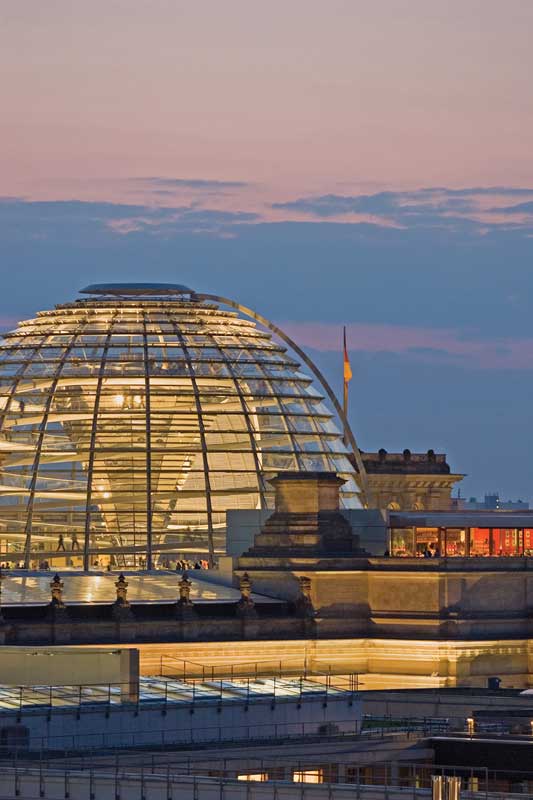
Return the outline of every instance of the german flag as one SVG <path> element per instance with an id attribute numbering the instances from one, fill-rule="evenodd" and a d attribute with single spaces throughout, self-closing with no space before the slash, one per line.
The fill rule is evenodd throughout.
<path id="1" fill-rule="evenodd" d="M 346 328 L 344 325 L 343 332 L 343 359 L 344 357 L 343 367 L 344 383 L 347 384 L 352 378 L 352 372 L 348 355 L 347 347 L 346 342 Z"/>

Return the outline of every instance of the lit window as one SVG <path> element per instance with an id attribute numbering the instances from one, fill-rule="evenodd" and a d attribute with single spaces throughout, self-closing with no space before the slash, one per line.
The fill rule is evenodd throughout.
<path id="1" fill-rule="evenodd" d="M 324 770 L 321 768 L 314 768 L 316 769 L 298 770 L 293 773 L 293 782 L 302 783 L 324 783 Z"/>

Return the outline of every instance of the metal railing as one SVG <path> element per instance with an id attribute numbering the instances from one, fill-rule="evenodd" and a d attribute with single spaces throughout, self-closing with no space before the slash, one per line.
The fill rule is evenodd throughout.
<path id="1" fill-rule="evenodd" d="M 210 664 L 201 663 L 162 654 L 160 660 L 159 671 L 162 676 L 174 677 L 187 682 L 197 679 L 214 681 L 224 679 L 253 678 L 257 680 L 263 678 L 292 678 L 296 677 L 323 683 L 327 686 L 354 692 L 359 690 L 359 673 L 348 672 L 339 673 L 338 668 L 324 662 L 304 658 L 297 656 L 280 659 L 261 660 Z"/>
<path id="2" fill-rule="evenodd" d="M 149 798 L 151 787 L 155 790 L 154 795 L 160 797 L 162 787 L 166 786 L 166 798 L 187 797 L 195 798 L 219 796 L 250 798 L 256 796 L 263 798 L 290 797 L 302 798 L 311 797 L 381 798 L 421 798 L 431 796 L 431 781 L 433 776 L 452 776 L 461 778 L 461 799 L 466 800 L 504 800 L 533 798 L 533 775 L 525 779 L 520 774 L 492 772 L 486 769 L 420 764 L 388 764 L 356 765 L 351 763 L 329 764 L 313 764 L 296 761 L 282 765 L 264 764 L 263 768 L 235 765 L 229 769 L 188 771 L 169 762 L 159 765 L 142 762 L 134 764 L 117 764 L 110 761 L 106 764 L 64 765 L 50 766 L 44 762 L 33 766 L 23 764 L 3 765 L 0 780 L 2 787 L 8 787 L 14 796 L 23 795 L 23 788 L 35 787 L 40 797 L 48 796 L 70 798 L 81 796 L 96 800 L 100 789 L 113 787 L 115 800 L 127 800 L 135 786 L 135 796 Z"/>
<path id="3" fill-rule="evenodd" d="M 296 743 L 317 744 L 346 741 L 390 743 L 404 741 L 413 741 L 436 734 L 436 730 L 415 724 L 393 730 L 389 728 L 362 730 L 356 719 L 321 722 L 283 722 L 232 726 L 230 735 L 226 725 L 170 728 L 148 731 L 126 731 L 68 734 L 53 736 L 32 735 L 27 741 L 15 739 L 11 742 L 0 746 L 0 763 L 15 765 L 21 763 L 30 764 L 35 761 L 50 767 L 62 760 L 78 768 L 84 768 L 94 760 L 106 764 L 110 758 L 115 765 L 136 767 L 145 762 L 143 753 L 151 752 L 146 758 L 153 766 L 156 753 L 162 754 L 171 751 L 174 764 L 176 751 L 190 751 L 210 750 L 214 747 L 218 751 L 251 745 L 279 745 Z M 192 774 L 199 758 L 188 759 L 188 774 Z M 208 760 L 209 768 L 213 768 L 213 756 Z M 446 732 L 444 727 L 439 733 Z"/>
<path id="4" fill-rule="evenodd" d="M 267 701 L 281 702 L 295 700 L 301 701 L 323 697 L 325 701 L 332 697 L 344 696 L 351 701 L 355 692 L 355 676 L 313 676 L 294 678 L 275 677 L 262 679 L 252 677 L 214 678 L 207 675 L 201 678 L 172 679 L 166 678 L 143 678 L 139 684 L 127 682 L 121 683 L 45 686 L 0 686 L 0 712 L 15 712 L 19 718 L 26 712 L 46 711 L 50 715 L 57 712 L 74 711 L 78 713 L 105 708 L 119 710 L 125 705 L 145 706 L 150 708 L 205 703 L 218 705 Z"/>

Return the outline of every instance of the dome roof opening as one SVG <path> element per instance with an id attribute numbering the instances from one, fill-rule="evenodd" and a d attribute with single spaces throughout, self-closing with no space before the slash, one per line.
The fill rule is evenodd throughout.
<path id="1" fill-rule="evenodd" d="M 80 290 L 80 294 L 87 294 L 101 296 L 134 297 L 194 295 L 196 293 L 191 289 L 181 284 L 155 283 L 108 283 L 104 284 L 92 284 Z"/>
<path id="2" fill-rule="evenodd" d="M 234 509 L 256 510 L 273 507 L 274 490 L 268 479 L 284 470 L 335 471 L 346 480 L 340 493 L 344 507 L 359 507 L 358 488 L 346 448 L 322 396 L 285 347 L 248 319 L 177 284 L 97 284 L 82 290 L 88 297 L 39 313 L 6 335 L 0 347 L 0 559 L 35 567 L 62 557 L 74 568 L 108 564 L 121 568 L 161 565 L 168 556 L 206 553 L 211 559 L 225 548 L 226 510 Z"/>

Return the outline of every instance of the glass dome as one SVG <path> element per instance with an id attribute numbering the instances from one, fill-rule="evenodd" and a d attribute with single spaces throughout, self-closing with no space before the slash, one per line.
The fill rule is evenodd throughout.
<path id="1" fill-rule="evenodd" d="M 167 558 L 224 552 L 226 510 L 269 508 L 274 500 L 268 478 L 283 470 L 333 470 L 345 478 L 341 501 L 345 508 L 359 507 L 358 490 L 346 447 L 319 392 L 287 350 L 253 322 L 200 297 L 185 287 L 165 284 L 88 286 L 86 298 L 45 311 L 6 334 L 0 348 L 0 559 L 35 568 L 46 562 L 53 567 L 156 567 Z"/>

